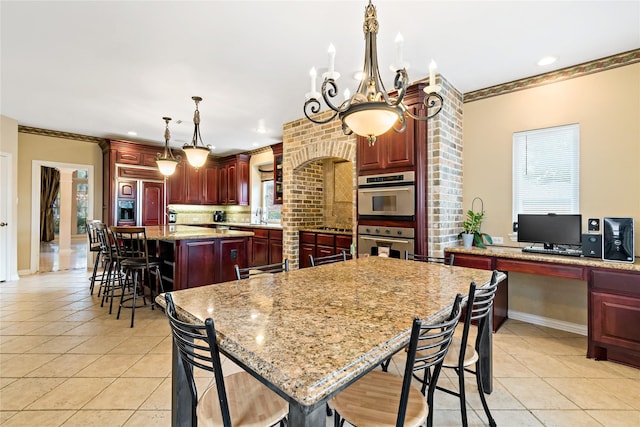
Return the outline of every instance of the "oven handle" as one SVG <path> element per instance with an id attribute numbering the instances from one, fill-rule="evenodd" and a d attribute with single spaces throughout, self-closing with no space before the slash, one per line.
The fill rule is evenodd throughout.
<path id="1" fill-rule="evenodd" d="M 393 243 L 403 243 L 407 244 L 411 242 L 406 240 L 394 239 L 374 238 L 364 236 L 360 236 L 361 239 L 366 240 L 370 240 L 382 242 Z"/>
<path id="2" fill-rule="evenodd" d="M 413 187 L 392 187 L 390 188 L 379 188 L 363 189 L 359 189 L 360 194 L 361 193 L 367 193 L 386 192 L 392 192 L 405 191 L 409 192 L 411 191 Z"/>

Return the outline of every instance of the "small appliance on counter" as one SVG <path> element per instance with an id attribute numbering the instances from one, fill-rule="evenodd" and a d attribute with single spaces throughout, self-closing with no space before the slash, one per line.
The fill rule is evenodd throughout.
<path id="1" fill-rule="evenodd" d="M 214 211 L 213 216 L 213 221 L 216 222 L 225 222 L 226 220 L 226 215 L 225 211 Z"/>
<path id="2" fill-rule="evenodd" d="M 175 224 L 177 220 L 177 214 L 175 211 L 171 210 L 169 210 L 168 213 L 168 220 L 169 224 Z"/>

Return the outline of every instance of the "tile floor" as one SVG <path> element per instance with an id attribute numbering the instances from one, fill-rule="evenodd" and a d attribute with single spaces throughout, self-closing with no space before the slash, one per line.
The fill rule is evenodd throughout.
<path id="1" fill-rule="evenodd" d="M 51 426 L 170 426 L 170 391 L 171 350 L 168 325 L 161 311 L 147 308 L 136 310 L 136 328 L 129 328 L 129 311 L 119 320 L 102 308 L 97 297 L 88 294 L 88 274 L 84 269 L 22 277 L 19 281 L 0 283 L 0 424 L 7 427 L 28 425 Z M 499 426 L 640 426 L 640 371 L 614 363 L 585 359 L 586 337 L 509 320 L 494 337 L 494 392 L 487 399 Z M 460 426 L 457 399 L 438 391 L 435 400 L 435 426 Z M 487 425 L 473 384 L 469 380 L 468 411 L 470 426 Z M 392 370 L 401 371 L 404 362 L 401 355 L 393 360 Z M 230 361 L 224 361 L 226 373 L 237 369 Z M 204 386 L 210 379 L 201 374 L 200 380 Z M 441 384 L 451 383 L 447 376 L 440 378 Z"/>

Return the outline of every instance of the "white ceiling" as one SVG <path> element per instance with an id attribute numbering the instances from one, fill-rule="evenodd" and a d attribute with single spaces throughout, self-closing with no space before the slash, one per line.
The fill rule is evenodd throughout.
<path id="1" fill-rule="evenodd" d="M 1 114 L 18 120 L 21 125 L 106 138 L 131 139 L 163 144 L 164 115 L 172 117 L 172 146 L 180 146 L 191 140 L 194 104 L 190 96 L 201 95 L 201 129 L 204 142 L 215 146 L 214 154 L 223 155 L 280 142 L 283 124 L 303 116 L 304 94 L 309 91 L 309 70 L 313 65 L 322 73 L 328 65 L 327 47 L 332 43 L 336 46 L 336 69 L 343 75 L 338 81 L 340 92 L 347 86 L 353 93 L 358 83 L 351 76 L 362 67 L 364 48 L 362 25 L 366 0 L 320 1 L 51 1 L 41 2 L 1 0 Z M 379 19 L 378 53 L 383 81 L 389 89 L 394 75 L 389 68 L 396 58 L 395 38 L 399 31 L 404 36 L 404 60 L 410 63 L 408 72 L 412 82 L 427 77 L 430 59 L 436 60 L 439 72 L 463 93 L 640 48 L 640 1 L 419 1 L 375 0 Z M 558 62 L 544 68 L 535 63 L 547 55 L 557 56 Z M 255 132 L 261 119 L 268 130 L 266 134 Z M 137 131 L 137 137 L 127 136 L 128 131 Z"/>

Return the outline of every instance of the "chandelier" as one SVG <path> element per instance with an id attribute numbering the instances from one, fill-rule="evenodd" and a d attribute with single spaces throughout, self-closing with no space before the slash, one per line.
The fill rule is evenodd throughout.
<path id="1" fill-rule="evenodd" d="M 377 136 L 383 134 L 393 128 L 397 132 L 405 132 L 407 118 L 425 121 L 437 115 L 442 110 L 443 98 L 436 92 L 440 89 L 435 83 L 433 66 L 430 67 L 429 85 L 423 89 L 425 93 L 424 104 L 427 109 L 426 116 L 418 116 L 411 113 L 403 102 L 409 82 L 405 67 L 397 69 L 394 81 L 395 97 L 389 96 L 381 80 L 378 66 L 376 41 L 378 29 L 378 24 L 376 10 L 370 0 L 365 12 L 363 29 L 365 37 L 365 55 L 363 72 L 357 91 L 353 96 L 345 96 L 346 100 L 337 106 L 331 100 L 339 95 L 336 81 L 339 76 L 333 69 L 335 50 L 330 48 L 329 72 L 325 73 L 320 93 L 315 91 L 315 69 L 311 70 L 312 85 L 303 108 L 306 118 L 317 124 L 324 124 L 330 122 L 337 116 L 342 122 L 342 129 L 345 135 L 356 134 L 367 138 L 370 146 L 374 144 Z M 310 115 L 319 113 L 321 108 L 320 95 L 333 114 L 325 120 L 315 118 Z"/>
<path id="2" fill-rule="evenodd" d="M 200 116 L 198 108 L 198 104 L 202 101 L 202 98 L 197 96 L 193 96 L 192 99 L 195 103 L 196 107 L 193 120 L 194 124 L 194 131 L 191 144 L 186 144 L 182 147 L 189 163 L 196 169 L 204 165 L 210 152 L 211 146 L 205 146 L 202 140 L 199 127 L 200 123 Z"/>
<path id="3" fill-rule="evenodd" d="M 181 158 L 180 156 L 174 157 L 170 147 L 169 146 L 170 133 L 169 128 L 170 117 L 162 117 L 166 124 L 164 136 L 165 140 L 164 152 L 163 155 L 157 154 L 156 157 L 156 162 L 159 170 L 161 174 L 165 176 L 169 176 L 173 174 L 175 170 L 178 163 L 180 162 Z"/>

